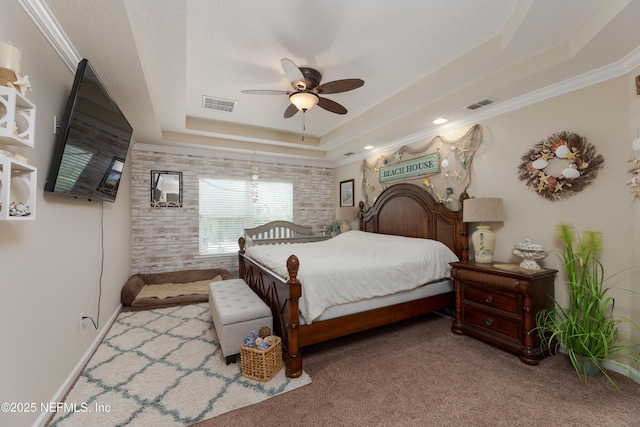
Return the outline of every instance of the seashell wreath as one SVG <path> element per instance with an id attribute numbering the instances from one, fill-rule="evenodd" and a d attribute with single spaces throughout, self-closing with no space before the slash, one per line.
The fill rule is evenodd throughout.
<path id="1" fill-rule="evenodd" d="M 525 182 L 529 188 L 545 198 L 554 201 L 569 197 L 581 191 L 595 179 L 604 162 L 603 156 L 596 154 L 595 147 L 583 137 L 573 132 L 564 131 L 554 134 L 537 144 L 522 157 L 519 167 L 519 179 Z M 554 159 L 562 160 L 567 162 L 566 167 L 562 168 L 561 174 L 556 176 L 548 174 L 546 169 Z"/>

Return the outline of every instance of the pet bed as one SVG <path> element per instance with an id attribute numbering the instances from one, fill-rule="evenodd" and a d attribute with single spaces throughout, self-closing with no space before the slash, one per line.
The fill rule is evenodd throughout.
<path id="1" fill-rule="evenodd" d="M 215 269 L 189 270 L 148 274 L 140 273 L 132 275 L 124 285 L 121 291 L 121 301 L 126 310 L 141 310 L 197 303 L 208 301 L 209 295 L 208 284 L 214 281 L 234 279 L 226 269 L 214 268 Z"/>

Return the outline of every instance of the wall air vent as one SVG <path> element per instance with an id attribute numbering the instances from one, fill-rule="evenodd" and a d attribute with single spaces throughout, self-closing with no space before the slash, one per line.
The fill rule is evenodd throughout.
<path id="1" fill-rule="evenodd" d="M 233 112 L 234 109 L 238 101 L 236 101 L 214 97 L 205 95 L 203 98 L 203 108 L 213 110 L 229 112 Z"/>
<path id="2" fill-rule="evenodd" d="M 466 109 L 473 110 L 475 110 L 491 104 L 495 102 L 495 100 L 491 98 L 487 98 L 467 106 Z"/>

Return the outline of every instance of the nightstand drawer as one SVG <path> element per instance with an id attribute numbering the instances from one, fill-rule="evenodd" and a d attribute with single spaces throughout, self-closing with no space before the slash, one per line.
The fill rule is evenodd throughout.
<path id="1" fill-rule="evenodd" d="M 522 308 L 521 299 L 519 295 L 513 294 L 504 294 L 487 288 L 477 287 L 467 284 L 464 288 L 464 301 L 470 301 L 479 304 L 519 315 Z"/>
<path id="2" fill-rule="evenodd" d="M 543 309 L 553 307 L 554 277 L 557 271 L 550 269 L 527 270 L 513 264 L 497 263 L 482 263 L 466 260 L 451 263 L 451 275 L 455 282 L 455 296 L 456 318 L 452 325 L 452 331 L 457 334 L 468 334 L 509 351 L 516 353 L 521 360 L 527 364 L 536 365 L 544 355 L 540 345 L 540 340 L 535 329 L 536 316 Z"/>
<path id="3" fill-rule="evenodd" d="M 521 338 L 520 335 L 522 328 L 521 322 L 515 319 L 508 319 L 487 311 L 476 309 L 468 305 L 465 305 L 464 310 L 464 317 L 466 322 L 491 332 L 494 334 L 498 334 L 518 342 Z"/>

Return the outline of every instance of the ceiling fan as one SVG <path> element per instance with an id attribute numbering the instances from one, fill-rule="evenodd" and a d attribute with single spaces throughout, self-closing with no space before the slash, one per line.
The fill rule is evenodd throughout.
<path id="1" fill-rule="evenodd" d="M 343 115 L 347 113 L 347 109 L 340 104 L 330 99 L 319 96 L 319 95 L 339 93 L 349 91 L 360 87 L 364 85 L 363 79 L 345 79 L 332 81 L 320 85 L 322 77 L 321 73 L 313 68 L 305 67 L 299 67 L 292 61 L 286 58 L 282 58 L 281 64 L 286 76 L 290 80 L 293 91 L 271 90 L 243 90 L 242 93 L 264 95 L 289 95 L 289 99 L 291 103 L 286 109 L 284 113 L 284 118 L 289 118 L 295 115 L 299 111 L 305 112 L 311 109 L 316 105 L 330 112 Z"/>

